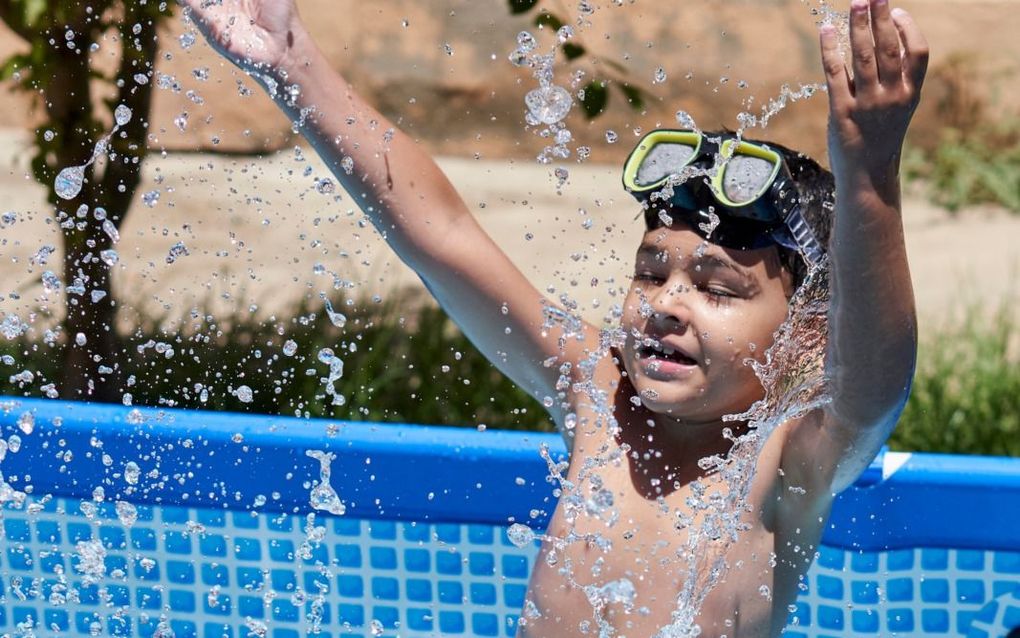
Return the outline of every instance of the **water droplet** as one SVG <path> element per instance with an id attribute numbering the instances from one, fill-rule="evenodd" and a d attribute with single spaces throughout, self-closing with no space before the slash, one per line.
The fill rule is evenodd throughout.
<path id="1" fill-rule="evenodd" d="M 173 121 L 175 125 L 181 132 L 185 131 L 188 125 L 188 112 L 184 111 L 176 117 L 175 117 Z"/>
<path id="2" fill-rule="evenodd" d="M 525 103 L 531 115 L 540 122 L 546 124 L 553 124 L 563 119 L 571 108 L 573 100 L 569 92 L 561 87 L 554 85 L 549 85 L 532 90 L 525 96 Z"/>
<path id="3" fill-rule="evenodd" d="M 293 356 L 296 352 L 298 348 L 298 344 L 293 340 L 287 340 L 284 344 L 283 349 L 283 353 L 287 356 Z"/>
<path id="4" fill-rule="evenodd" d="M 164 621 L 159 622 L 151 638 L 177 638 L 169 623 L 164 620 Z"/>
<path id="5" fill-rule="evenodd" d="M 101 226 L 103 231 L 108 235 L 113 243 L 118 242 L 120 238 L 119 233 L 114 223 L 108 219 L 104 219 Z"/>
<path id="6" fill-rule="evenodd" d="M 515 546 L 519 548 L 523 548 L 533 542 L 535 538 L 534 531 L 525 524 L 515 523 L 507 528 L 507 536 L 509 541 Z"/>
<path id="7" fill-rule="evenodd" d="M 52 141 L 55 137 L 55 135 L 54 131 L 50 130 L 46 130 L 43 135 L 45 141 L 50 142 L 48 141 Z"/>
<path id="8" fill-rule="evenodd" d="M 78 556 L 78 562 L 75 566 L 76 571 L 82 575 L 82 583 L 87 586 L 99 583 L 106 574 L 106 567 L 105 560 L 107 552 L 101 540 L 95 539 L 86 541 L 79 541 L 76 545 L 76 552 Z"/>
<path id="9" fill-rule="evenodd" d="M 528 57 L 527 53 L 519 49 L 516 49 L 509 54 L 508 59 L 513 66 L 518 67 L 522 67 L 528 65 Z"/>
<path id="10" fill-rule="evenodd" d="M 54 187 L 57 195 L 63 199 L 68 200 L 72 199 L 80 193 L 84 179 L 85 166 L 73 166 L 62 169 L 55 179 Z"/>
<path id="11" fill-rule="evenodd" d="M 46 271 L 43 275 L 43 288 L 48 294 L 56 292 L 60 290 L 60 279 L 51 271 Z"/>
<path id="12" fill-rule="evenodd" d="M 612 130 L 607 130 L 605 134 L 605 138 L 607 143 L 613 144 L 618 140 L 618 136 L 616 132 Z"/>
<path id="13" fill-rule="evenodd" d="M 253 400 L 253 390 L 249 386 L 245 385 L 241 385 L 235 389 L 233 394 L 243 403 L 251 403 Z"/>
<path id="14" fill-rule="evenodd" d="M 191 48 L 195 44 L 196 40 L 194 33 L 189 31 L 189 32 L 182 33 L 179 37 L 179 42 L 181 47 L 186 50 Z"/>
<path id="15" fill-rule="evenodd" d="M 142 198 L 143 202 L 146 206 L 150 208 L 154 208 L 158 202 L 161 194 L 159 190 L 152 190 L 143 194 Z"/>
<path id="16" fill-rule="evenodd" d="M 149 76 L 142 73 L 138 73 L 133 76 L 135 82 L 140 85 L 144 85 L 148 84 L 149 80 Z"/>
<path id="17" fill-rule="evenodd" d="M 333 325 L 339 328 L 343 328 L 348 320 L 345 315 L 339 312 L 334 311 L 331 303 L 327 297 L 324 300 L 327 313 L 330 320 Z"/>
<path id="18" fill-rule="evenodd" d="M 126 501 L 116 501 L 115 508 L 119 520 L 124 527 L 132 527 L 137 520 L 138 516 L 137 511 L 134 505 Z"/>
<path id="19" fill-rule="evenodd" d="M 117 264 L 119 260 L 119 256 L 116 250 L 112 249 L 108 249 L 100 252 L 100 257 L 103 262 L 108 266 L 113 266 Z"/>
<path id="20" fill-rule="evenodd" d="M 25 412 L 19 416 L 17 424 L 22 433 L 29 435 L 34 431 L 35 423 L 35 418 L 33 413 L 29 412 Z"/>
<path id="21" fill-rule="evenodd" d="M 697 128 L 694 118 L 687 112 L 682 110 L 678 110 L 675 115 L 677 123 L 684 129 L 693 129 Z"/>
<path id="22" fill-rule="evenodd" d="M 178 258 L 191 255 L 184 242 L 178 242 L 171 246 L 165 260 L 167 264 L 173 264 Z"/>
<path id="23" fill-rule="evenodd" d="M 114 116 L 117 126 L 123 126 L 129 123 L 132 118 L 132 112 L 130 108 L 122 104 L 115 107 Z"/>
<path id="24" fill-rule="evenodd" d="M 370 632 L 372 636 L 377 637 L 381 636 L 384 632 L 384 627 L 382 623 L 378 620 L 372 619 L 369 624 Z"/>
<path id="25" fill-rule="evenodd" d="M 124 480 L 130 485 L 137 485 L 139 479 L 141 474 L 141 471 L 138 465 L 134 461 L 130 461 L 125 464 L 123 475 Z"/>
<path id="26" fill-rule="evenodd" d="M 322 194 L 332 194 L 335 190 L 335 184 L 330 178 L 324 178 L 316 181 L 315 187 L 317 191 Z"/>
<path id="27" fill-rule="evenodd" d="M 524 52 L 530 52 L 536 47 L 537 41 L 531 33 L 527 31 L 521 31 L 517 36 L 518 49 Z"/>
<path id="28" fill-rule="evenodd" d="M 653 83 L 663 83 L 667 80 L 667 75 L 664 68 L 660 67 L 656 69 L 654 76 Z"/>
<path id="29" fill-rule="evenodd" d="M 319 481 L 312 490 L 310 496 L 310 505 L 315 509 L 329 512 L 335 515 L 344 515 L 346 507 L 330 484 L 331 464 L 335 458 L 334 454 L 317 450 L 307 450 L 306 455 L 319 461 L 320 465 L 320 472 Z"/>

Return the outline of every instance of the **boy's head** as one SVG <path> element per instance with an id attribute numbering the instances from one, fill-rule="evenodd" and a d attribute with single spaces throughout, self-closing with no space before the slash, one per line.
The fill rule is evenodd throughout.
<path id="1" fill-rule="evenodd" d="M 697 218 L 684 211 L 661 206 L 645 209 L 646 231 L 637 255 L 633 279 L 621 322 L 629 337 L 622 353 L 624 367 L 647 408 L 692 423 L 717 421 L 722 415 L 742 412 L 763 395 L 761 385 L 745 360 L 760 357 L 771 344 L 773 334 L 786 317 L 789 299 L 807 274 L 807 266 L 797 251 L 774 242 L 755 241 L 752 248 L 734 248 L 704 240 L 705 228 L 697 228 Z M 783 157 L 799 196 L 803 216 L 822 247 L 828 243 L 834 194 L 833 176 L 808 157 L 776 144 L 766 144 Z M 727 228 L 732 234 L 742 232 L 741 219 Z"/>
<path id="2" fill-rule="evenodd" d="M 831 172 L 823 168 L 812 158 L 777 143 L 744 137 L 744 141 L 767 147 L 778 153 L 782 158 L 798 191 L 801 213 L 821 246 L 827 246 L 831 230 L 832 214 L 835 196 L 834 178 Z M 806 277 L 808 268 L 804 258 L 797 249 L 771 241 L 775 245 L 783 265 L 793 277 L 794 287 L 798 287 Z M 663 227 L 664 223 L 661 211 L 670 212 L 672 207 L 652 204 L 644 209 L 644 217 L 647 230 Z M 728 131 L 706 131 L 701 134 L 707 138 L 719 138 L 733 135 Z M 684 223 L 684 215 L 669 215 L 675 222 Z M 700 177 L 693 177 L 691 181 L 704 179 Z"/>

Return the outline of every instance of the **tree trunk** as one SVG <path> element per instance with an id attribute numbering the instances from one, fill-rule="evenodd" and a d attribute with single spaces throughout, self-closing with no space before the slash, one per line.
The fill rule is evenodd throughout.
<path id="1" fill-rule="evenodd" d="M 94 215 L 94 207 L 102 205 L 95 179 L 95 164 L 85 171 L 86 180 L 79 195 L 70 201 L 57 198 L 52 181 L 62 168 L 84 164 L 92 158 L 97 127 L 93 121 L 87 55 L 65 48 L 57 48 L 53 53 L 56 59 L 44 84 L 47 113 L 62 142 L 54 149 L 53 158 L 42 157 L 51 174 L 40 176 L 50 188 L 50 200 L 58 210 L 58 220 L 64 222 L 64 249 L 63 278 L 66 300 L 66 311 L 63 325 L 65 342 L 60 393 L 64 398 L 112 402 L 120 400 L 122 366 L 118 362 L 115 303 L 110 292 L 109 268 L 99 257 L 101 251 L 110 247 L 111 241 Z M 87 205 L 86 217 L 78 217 L 77 212 L 82 205 Z M 61 35 L 53 30 L 54 37 Z"/>

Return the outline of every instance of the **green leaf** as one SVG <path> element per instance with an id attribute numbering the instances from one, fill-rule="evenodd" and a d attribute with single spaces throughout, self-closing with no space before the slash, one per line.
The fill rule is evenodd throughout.
<path id="1" fill-rule="evenodd" d="M 622 83 L 617 85 L 631 106 L 635 110 L 642 110 L 645 104 L 644 93 L 641 89 L 626 83 Z"/>
<path id="2" fill-rule="evenodd" d="M 539 0 L 508 0 L 509 7 L 511 14 L 520 14 L 528 12 L 537 4 Z"/>
<path id="3" fill-rule="evenodd" d="M 580 45 L 568 42 L 562 45 L 562 49 L 564 54 L 568 60 L 573 60 L 582 56 L 587 52 L 584 47 Z"/>
<path id="4" fill-rule="evenodd" d="M 22 79 L 24 79 L 24 72 L 31 69 L 31 58 L 26 54 L 14 54 L 9 57 L 0 64 L 0 80 L 9 80 L 13 78 L 15 71 L 22 70 Z"/>
<path id="5" fill-rule="evenodd" d="M 561 28 L 564 24 L 560 18 L 544 10 L 535 18 L 534 22 L 535 26 L 542 27 L 547 27 L 555 31 Z"/>
<path id="6" fill-rule="evenodd" d="M 582 106 L 588 119 L 592 119 L 598 116 L 604 111 L 608 101 L 609 95 L 608 87 L 606 82 L 602 80 L 593 80 L 584 87 L 584 96 L 582 100 Z"/>
<path id="7" fill-rule="evenodd" d="M 35 26 L 39 20 L 47 11 L 47 4 L 46 0 L 25 0 L 23 7 L 23 14 L 24 24 L 29 27 Z"/>

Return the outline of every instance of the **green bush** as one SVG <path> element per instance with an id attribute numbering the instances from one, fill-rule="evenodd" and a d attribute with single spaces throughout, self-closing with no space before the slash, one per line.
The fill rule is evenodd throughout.
<path id="1" fill-rule="evenodd" d="M 911 394 L 901 419 L 889 442 L 892 450 L 1020 456 L 1020 361 L 1016 351 L 1020 331 L 1014 314 L 1004 305 L 991 319 L 976 308 L 971 308 L 962 321 L 942 327 L 932 338 L 924 340 L 920 345 L 918 365 Z"/>
<path id="2" fill-rule="evenodd" d="M 386 301 L 362 300 L 356 303 L 333 299 L 334 308 L 347 316 L 342 329 L 332 324 L 320 301 L 306 300 L 283 316 L 260 320 L 238 306 L 227 320 L 216 320 L 211 314 L 194 312 L 182 321 L 167 321 L 167 317 L 147 320 L 124 339 L 123 363 L 132 404 L 352 420 L 496 427 L 506 429 L 552 430 L 552 425 L 542 406 L 508 380 L 478 352 L 443 311 L 408 292 L 390 294 Z M 0 377 L 0 394 L 38 396 L 46 382 L 55 378 L 62 344 L 47 345 L 30 333 L 16 341 L 0 343 L 0 355 L 10 355 L 8 370 L 31 370 L 36 378 L 30 384 Z M 324 383 L 329 367 L 318 358 L 321 349 L 330 348 L 344 363 L 344 371 L 334 388 L 347 400 L 343 406 L 334 406 Z M 251 402 L 242 402 L 236 392 L 242 384 L 252 389 Z M 287 356 L 283 347 L 289 339 L 297 344 L 296 352 Z"/>
<path id="3" fill-rule="evenodd" d="M 942 129 L 937 146 L 929 152 L 914 147 L 905 155 L 904 172 L 908 179 L 923 179 L 929 197 L 934 203 L 954 212 L 965 206 L 987 203 L 1002 206 L 1014 213 L 1020 213 L 1020 119 L 1009 119 L 1000 122 L 983 124 L 966 131 L 954 128 Z"/>

